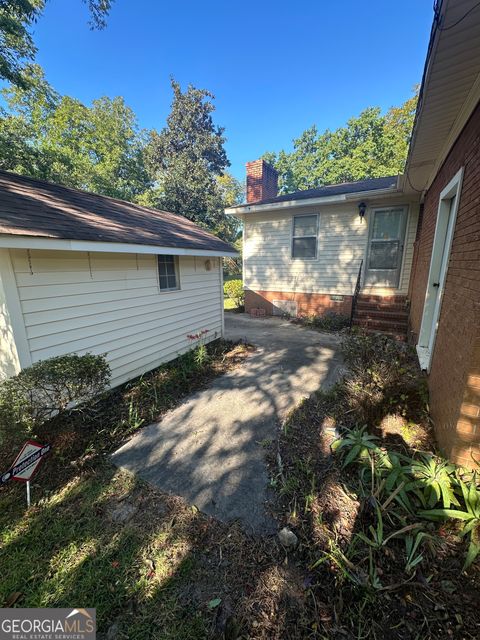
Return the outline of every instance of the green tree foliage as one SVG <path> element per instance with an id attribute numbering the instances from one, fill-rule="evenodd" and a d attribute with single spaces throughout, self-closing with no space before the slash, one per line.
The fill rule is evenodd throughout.
<path id="1" fill-rule="evenodd" d="M 103 96 L 88 106 L 73 98 L 57 94 L 44 78 L 42 70 L 36 65 L 29 69 L 27 89 L 13 86 L 3 92 L 9 109 L 3 112 L 0 119 L 0 167 L 5 169 L 70 186 L 128 200 L 135 200 L 151 186 L 143 161 L 143 152 L 147 136 L 139 130 L 135 115 L 120 96 L 112 99 Z"/>
<path id="2" fill-rule="evenodd" d="M 28 82 L 26 74 L 29 63 L 35 58 L 36 48 L 30 30 L 41 14 L 45 6 L 45 0 L 0 0 L 0 77 L 17 86 L 25 88 Z M 82 0 L 88 7 L 91 15 L 90 26 L 94 28 L 103 28 L 113 0 Z"/>
<path id="3" fill-rule="evenodd" d="M 159 133 L 152 130 L 147 150 L 148 166 L 156 185 L 155 189 L 148 197 L 151 204 L 184 216 L 228 239 L 234 239 L 238 231 L 238 224 L 226 217 L 223 212 L 225 206 L 238 200 L 242 191 L 240 186 L 233 177 L 224 173 L 229 164 L 224 146 L 225 140 L 223 128 L 216 126 L 213 121 L 212 113 L 215 109 L 213 102 L 214 96 L 208 91 L 190 86 L 183 92 L 179 84 L 172 78 L 173 101 L 166 127 Z"/>
<path id="4" fill-rule="evenodd" d="M 266 153 L 264 159 L 274 165 L 279 172 L 279 185 L 282 193 L 320 187 L 324 185 L 397 174 L 403 171 L 412 129 L 418 94 L 416 94 L 399 107 L 393 107 L 384 115 L 378 107 L 370 107 L 348 121 L 346 125 L 333 131 L 327 130 L 320 134 L 315 126 L 304 131 L 300 137 L 294 140 L 294 148 L 292 152 Z"/>

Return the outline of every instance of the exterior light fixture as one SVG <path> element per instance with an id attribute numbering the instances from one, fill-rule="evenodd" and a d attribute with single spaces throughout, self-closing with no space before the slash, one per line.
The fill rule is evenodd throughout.
<path id="1" fill-rule="evenodd" d="M 364 218 L 367 206 L 365 202 L 364 203 L 363 201 L 358 204 L 359 216 L 362 221 Z"/>

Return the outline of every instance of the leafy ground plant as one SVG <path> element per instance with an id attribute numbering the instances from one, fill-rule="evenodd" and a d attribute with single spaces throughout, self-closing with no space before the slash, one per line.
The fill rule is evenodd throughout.
<path id="1" fill-rule="evenodd" d="M 280 439 L 278 456 L 272 457 L 272 468 L 277 468 L 280 458 L 282 475 L 289 483 L 281 485 L 278 508 L 282 525 L 289 526 L 301 540 L 293 563 L 306 568 L 310 599 L 305 604 L 301 615 L 315 625 L 321 638 L 362 638 L 402 640 L 413 638 L 477 638 L 480 627 L 480 616 L 477 604 L 480 585 L 480 567 L 477 558 L 479 486 L 472 477 L 443 459 L 436 453 L 432 438 L 423 376 L 409 347 L 382 336 L 363 335 L 355 332 L 344 337 L 348 369 L 344 380 L 327 392 L 318 392 L 302 403 L 288 418 Z M 293 637 L 310 637 L 298 621 Z M 298 462 L 309 459 L 309 475 L 303 472 Z"/>

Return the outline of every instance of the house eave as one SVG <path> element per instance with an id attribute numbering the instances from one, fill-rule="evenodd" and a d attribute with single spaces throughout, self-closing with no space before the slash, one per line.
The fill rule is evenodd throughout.
<path id="1" fill-rule="evenodd" d="M 97 242 L 44 237 L 7 234 L 0 234 L 0 248 L 15 249 L 38 249 L 116 253 L 156 254 L 186 256 L 223 257 L 236 257 L 239 253 L 217 250 L 210 250 L 202 249 L 169 247 L 158 245 L 151 245 L 105 242 Z"/>
<path id="2" fill-rule="evenodd" d="M 231 207 L 224 210 L 227 215 L 234 215 L 238 217 L 248 213 L 252 213 L 274 211 L 282 211 L 289 208 L 297 208 L 338 204 L 355 200 L 369 199 L 368 200 L 385 198 L 385 196 L 391 196 L 400 195 L 402 191 L 397 184 L 394 188 L 371 190 L 318 198 L 311 198 L 299 200 L 292 200 L 272 203 L 245 205 L 238 207 Z"/>

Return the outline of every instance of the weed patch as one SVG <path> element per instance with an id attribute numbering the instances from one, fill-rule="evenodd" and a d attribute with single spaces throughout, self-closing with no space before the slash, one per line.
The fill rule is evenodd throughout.
<path id="1" fill-rule="evenodd" d="M 278 490 L 278 513 L 281 524 L 289 527 L 299 536 L 300 544 L 290 560 L 302 567 L 309 586 L 309 596 L 304 600 L 310 627 L 318 630 L 320 637 L 337 638 L 351 637 L 400 639 L 445 637 L 473 638 L 479 635 L 480 621 L 477 604 L 480 573 L 477 559 L 480 495 L 477 477 L 460 470 L 437 455 L 428 418 L 428 399 L 424 378 L 409 347 L 383 336 L 351 333 L 344 338 L 344 357 L 348 368 L 344 380 L 328 392 L 316 393 L 306 400 L 288 417 L 280 439 L 277 459 L 271 458 L 271 472 Z M 308 630 L 297 623 L 294 628 L 298 638 Z"/>

